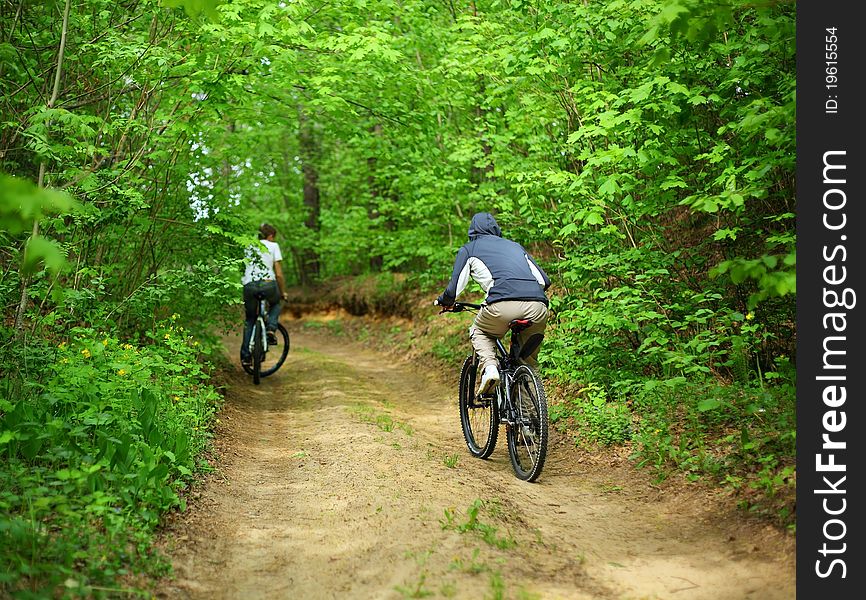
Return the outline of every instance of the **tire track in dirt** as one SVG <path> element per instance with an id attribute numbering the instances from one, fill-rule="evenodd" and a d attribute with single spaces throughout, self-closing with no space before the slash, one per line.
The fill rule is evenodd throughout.
<path id="1" fill-rule="evenodd" d="M 553 444 L 540 481 L 530 485 L 513 477 L 503 438 L 489 461 L 473 460 L 464 447 L 453 389 L 414 366 L 343 340 L 304 330 L 294 324 L 290 356 L 281 371 L 256 386 L 239 370 L 230 380 L 215 439 L 219 465 L 187 510 L 166 526 L 162 545 L 173 561 L 176 578 L 160 582 L 158 598 L 269 599 L 527 598 L 579 600 L 610 599 L 782 600 L 795 597 L 793 542 L 783 535 L 685 495 L 665 496 L 629 467 L 613 467 L 607 472 L 584 465 L 568 443 Z M 472 505 L 481 500 L 474 527 L 468 524 Z M 237 340 L 229 340 L 230 355 L 235 357 Z"/>

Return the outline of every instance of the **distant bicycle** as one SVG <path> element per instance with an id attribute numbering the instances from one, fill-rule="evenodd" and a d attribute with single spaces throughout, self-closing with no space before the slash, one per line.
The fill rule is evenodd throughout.
<path id="1" fill-rule="evenodd" d="M 274 333 L 275 337 L 275 343 L 269 343 L 265 325 L 265 321 L 267 314 L 267 305 L 264 293 L 260 292 L 255 296 L 258 302 L 256 320 L 249 343 L 249 349 L 252 363 L 243 365 L 244 370 L 252 375 L 254 384 L 259 385 L 261 377 L 270 376 L 277 371 L 285 361 L 290 348 L 290 342 L 289 333 L 282 324 L 278 324 L 277 329 Z"/>
<path id="2" fill-rule="evenodd" d="M 534 370 L 519 360 L 532 353 L 541 341 L 540 337 L 528 340 L 522 348 L 516 335 L 531 325 L 531 320 L 517 319 L 510 322 L 511 346 L 507 351 L 501 339 L 496 340 L 497 358 L 499 363 L 500 383 L 495 389 L 485 394 L 478 393 L 480 381 L 477 376 L 479 360 L 474 352 L 465 359 L 460 373 L 458 399 L 462 429 L 468 449 L 474 457 L 485 459 L 490 456 L 496 445 L 500 423 L 505 424 L 509 454 L 514 472 L 519 479 L 532 482 L 540 476 L 546 458 L 549 430 L 547 401 L 541 380 Z M 474 311 L 480 310 L 482 305 L 456 302 L 452 307 L 444 308 L 439 312 L 461 312 L 468 309 Z"/>

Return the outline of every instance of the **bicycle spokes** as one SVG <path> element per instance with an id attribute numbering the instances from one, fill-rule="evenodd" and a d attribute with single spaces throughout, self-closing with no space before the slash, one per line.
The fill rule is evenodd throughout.
<path id="1" fill-rule="evenodd" d="M 498 418 L 495 396 L 478 394 L 477 367 L 474 356 L 470 356 L 465 361 L 460 375 L 458 400 L 461 423 L 467 446 L 472 455 L 479 458 L 487 458 L 494 449 L 498 433 Z"/>
<path id="2" fill-rule="evenodd" d="M 547 412 L 546 399 L 540 382 L 535 374 L 529 367 L 521 366 L 516 370 L 511 390 L 511 400 L 513 422 L 509 423 L 508 433 L 509 451 L 515 473 L 519 478 L 529 481 L 535 480 L 541 471 L 546 455 L 548 430 L 547 429 Z"/>
<path id="3" fill-rule="evenodd" d="M 529 389 L 525 381 L 521 381 L 516 388 L 517 393 L 515 399 L 515 421 L 514 425 L 518 428 L 519 434 L 524 440 L 532 438 L 537 432 L 538 419 L 537 408 L 534 403 Z"/>

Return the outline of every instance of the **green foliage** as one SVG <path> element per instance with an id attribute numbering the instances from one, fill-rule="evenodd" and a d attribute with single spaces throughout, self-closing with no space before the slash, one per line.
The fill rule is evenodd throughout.
<path id="1" fill-rule="evenodd" d="M 630 440 L 632 431 L 632 413 L 625 403 L 608 399 L 601 387 L 595 384 L 591 384 L 580 390 L 574 397 L 550 405 L 550 418 L 552 423 L 561 423 L 567 429 L 576 434 L 577 440 L 606 445 L 620 444 Z"/>
<path id="2" fill-rule="evenodd" d="M 754 508 L 771 513 L 774 500 L 785 495 L 787 500 L 773 517 L 788 525 L 792 516 L 789 505 L 795 489 L 793 460 L 796 452 L 796 429 L 793 385 L 789 384 L 777 387 L 756 388 L 723 385 L 711 383 L 697 385 L 684 383 L 674 389 L 649 391 L 636 401 L 641 414 L 640 426 L 634 437 L 636 456 L 640 464 L 652 465 L 662 478 L 673 469 L 683 471 L 693 477 L 712 476 L 741 488 L 746 487 L 752 491 Z M 792 373 L 774 373 L 788 379 Z M 789 369 L 788 365 L 780 364 L 780 372 Z"/>
<path id="3" fill-rule="evenodd" d="M 186 13 L 192 17 L 197 17 L 204 14 L 213 19 L 217 13 L 216 8 L 221 4 L 223 0 L 160 0 L 162 5 L 169 7 L 183 7 Z"/>
<path id="4" fill-rule="evenodd" d="M 28 181 L 0 173 L 0 230 L 15 236 L 32 230 L 34 223 L 48 216 L 67 215 L 78 207 L 77 203 L 67 194 L 38 187 Z M 33 274 L 41 263 L 48 270 L 55 273 L 65 266 L 65 258 L 63 250 L 52 240 L 36 235 L 29 238 L 24 247 L 24 259 L 21 265 L 21 272 L 28 275 Z"/>
<path id="5" fill-rule="evenodd" d="M 34 184 L 21 178 L 13 177 L 0 173 L 0 229 L 15 235 L 28 231 L 32 228 L 33 222 L 50 215 L 67 214 L 75 208 L 75 201 L 67 194 L 52 190 L 39 188 Z"/>
<path id="6" fill-rule="evenodd" d="M 714 268 L 711 274 L 718 275 L 729 273 L 733 283 L 740 284 L 749 279 L 757 280 L 759 290 L 751 295 L 746 306 L 750 309 L 756 308 L 757 304 L 769 297 L 779 297 L 787 295 L 795 291 L 796 287 L 796 256 L 793 252 L 780 258 L 772 255 L 765 255 L 757 259 L 748 260 L 743 258 L 737 258 L 721 262 Z M 782 269 L 777 268 L 781 262 L 786 267 Z"/>
<path id="7" fill-rule="evenodd" d="M 4 391 L 0 414 L 0 452 L 3 456 L 0 491 L 0 560 L 7 575 L 0 586 L 8 592 L 35 586 L 46 591 L 73 580 L 76 590 L 84 595 L 122 575 L 159 567 L 149 556 L 146 541 L 164 511 L 183 505 L 182 493 L 199 469 L 198 458 L 208 443 L 210 422 L 220 397 L 208 382 L 209 372 L 199 360 L 201 347 L 172 319 L 158 324 L 149 334 L 145 346 L 122 341 L 109 332 L 79 327 L 70 329 L 57 344 L 43 343 L 18 349 L 7 347 L 4 364 L 22 359 L 21 373 L 6 372 L 0 383 Z"/>

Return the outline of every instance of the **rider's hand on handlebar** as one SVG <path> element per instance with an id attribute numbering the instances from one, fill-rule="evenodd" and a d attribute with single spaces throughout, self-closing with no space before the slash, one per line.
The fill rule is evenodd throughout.
<path id="1" fill-rule="evenodd" d="M 448 312 L 453 310 L 454 306 L 452 305 L 446 305 L 442 303 L 440 298 L 437 298 L 434 302 L 434 306 L 439 306 L 441 310 L 440 309 L 440 314 L 444 312 Z"/>

